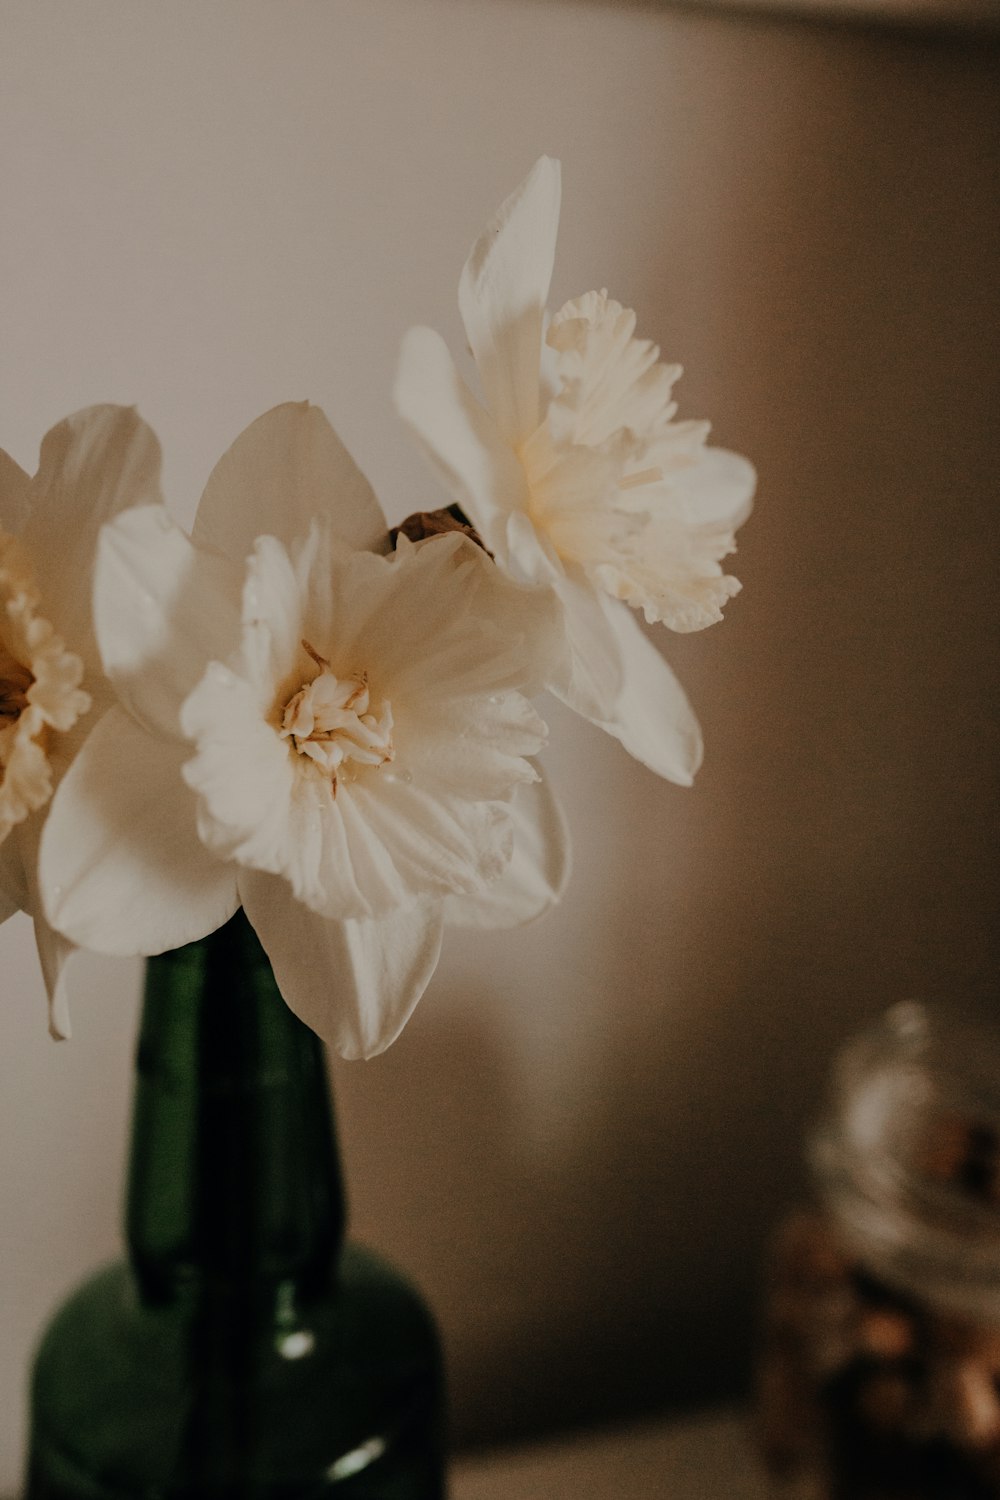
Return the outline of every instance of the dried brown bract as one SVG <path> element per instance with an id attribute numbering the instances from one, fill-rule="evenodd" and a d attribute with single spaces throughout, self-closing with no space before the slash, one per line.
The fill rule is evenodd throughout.
<path id="1" fill-rule="evenodd" d="M 402 534 L 414 543 L 429 537 L 450 534 L 457 531 L 467 536 L 477 545 L 490 555 L 477 531 L 470 523 L 458 505 L 429 512 L 423 511 L 411 514 L 397 527 L 390 529 L 391 546 L 396 546 L 398 536 Z"/>

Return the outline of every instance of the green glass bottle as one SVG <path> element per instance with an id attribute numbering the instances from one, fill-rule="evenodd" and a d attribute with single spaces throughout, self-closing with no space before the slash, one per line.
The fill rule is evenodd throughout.
<path id="1" fill-rule="evenodd" d="M 253 930 L 240 912 L 223 929 L 206 939 L 149 961 L 139 1048 L 127 1214 L 128 1259 L 89 1279 L 59 1311 L 42 1339 L 33 1375 L 26 1500 L 312 1500 L 440 1500 L 445 1495 L 441 1356 L 433 1321 L 416 1293 L 379 1258 L 343 1241 L 345 1214 L 322 1045 L 286 1008 Z"/>

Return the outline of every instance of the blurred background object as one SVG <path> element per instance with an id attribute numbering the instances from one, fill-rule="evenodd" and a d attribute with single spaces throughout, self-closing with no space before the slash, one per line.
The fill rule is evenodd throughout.
<path id="1" fill-rule="evenodd" d="M 746 1389 L 762 1241 L 801 1180 L 800 1143 L 833 1049 L 868 1017 L 910 995 L 948 993 L 995 1005 L 998 728 L 997 502 L 999 45 L 983 32 L 826 24 L 772 15 L 571 0 L 301 0 L 145 7 L 13 0 L 3 8 L 0 56 L 0 444 L 32 470 L 43 431 L 68 412 L 99 400 L 135 402 L 162 438 L 168 499 L 188 520 L 212 463 L 248 421 L 278 400 L 309 398 L 325 408 L 395 519 L 442 502 L 390 409 L 398 340 L 412 323 L 428 322 L 461 347 L 455 283 L 482 221 L 543 150 L 564 160 L 565 206 L 551 303 L 604 284 L 687 371 L 677 390 L 681 415 L 713 418 L 713 441 L 749 454 L 760 469 L 759 501 L 732 566 L 746 590 L 707 634 L 655 638 L 682 678 L 706 731 L 706 763 L 693 792 L 659 783 L 598 732 L 549 705 L 551 766 L 575 831 L 577 876 L 559 913 L 519 937 L 452 934 L 438 976 L 401 1041 L 379 1061 L 334 1069 L 354 1229 L 411 1272 L 436 1306 L 448 1344 L 456 1434 L 463 1442 L 526 1434 L 723 1397 Z M 3 930 L 4 993 L 0 1052 L 0 1490 L 18 1478 L 28 1352 L 48 1311 L 69 1285 L 115 1249 L 140 966 L 81 959 L 72 1044 L 50 1044 L 28 928 L 17 918 Z"/>
<path id="2" fill-rule="evenodd" d="M 837 1053 L 825 1108 L 811 1135 L 812 1204 L 789 1211 L 776 1233 L 771 1251 L 756 1386 L 760 1446 L 781 1495 L 807 1488 L 821 1500 L 995 1500 L 1000 1493 L 1000 1028 L 983 1020 L 971 1023 L 958 1006 L 900 1002 Z"/>

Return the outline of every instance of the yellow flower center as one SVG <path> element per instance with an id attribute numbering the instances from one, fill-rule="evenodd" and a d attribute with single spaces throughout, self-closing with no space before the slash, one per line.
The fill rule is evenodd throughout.
<path id="1" fill-rule="evenodd" d="M 0 531 L 0 843 L 7 837 L 13 827 L 47 802 L 53 791 L 53 773 L 48 751 L 49 732 L 66 733 L 90 707 L 90 696 L 79 687 L 84 672 L 81 659 L 67 649 L 48 621 L 42 617 L 32 569 L 18 541 Z"/>
<path id="2" fill-rule="evenodd" d="M 319 669 L 317 675 L 302 685 L 286 703 L 279 735 L 290 740 L 299 754 L 305 756 L 327 776 L 334 796 L 340 779 L 366 766 L 377 768 L 393 759 L 392 712 L 388 700 L 375 704 L 366 672 L 353 673 L 343 678 L 337 676 L 330 663 L 304 640 L 301 645 Z"/>
<path id="3" fill-rule="evenodd" d="M 16 720 L 28 705 L 27 694 L 34 680 L 30 671 L 12 655 L 5 642 L 0 637 L 0 725 Z"/>

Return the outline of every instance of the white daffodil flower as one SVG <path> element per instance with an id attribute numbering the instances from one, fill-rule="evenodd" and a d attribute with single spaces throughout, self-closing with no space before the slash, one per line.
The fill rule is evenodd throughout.
<path id="1" fill-rule="evenodd" d="M 98 405 L 60 422 L 42 441 L 38 473 L 31 479 L 7 454 L 0 452 L 0 920 L 20 909 L 31 915 L 50 1004 L 50 1028 L 55 1036 L 67 1035 L 69 1023 L 65 989 L 65 965 L 74 945 L 51 927 L 44 914 L 38 886 L 38 845 L 54 791 L 90 734 L 99 729 L 115 695 L 102 670 L 92 625 L 91 597 L 100 528 L 125 508 L 158 501 L 160 456 L 157 439 L 132 409 Z"/>
<path id="2" fill-rule="evenodd" d="M 539 596 L 504 579 L 480 547 L 458 533 L 400 547 L 386 556 L 386 525 L 373 494 L 320 411 L 305 404 L 280 407 L 253 423 L 222 459 L 209 480 L 190 540 L 159 504 L 131 510 L 103 530 L 97 571 L 94 618 L 104 666 L 120 697 L 58 787 L 42 839 L 40 875 L 49 921 L 73 940 L 103 951 L 151 953 L 209 930 L 242 903 L 270 958 L 280 988 L 290 1006 L 345 1056 L 370 1056 L 386 1047 L 402 1028 L 436 967 L 444 920 L 499 926 L 532 919 L 558 898 L 567 874 L 567 844 L 561 816 L 529 759 L 544 742 L 545 728 L 525 695 L 539 688 L 552 638 L 551 611 Z M 222 912 L 197 916 L 206 871 L 227 886 Z M 136 807 L 150 800 L 159 805 L 158 828 L 132 830 Z M 156 901 L 143 897 L 149 867 L 158 871 Z"/>
<path id="3" fill-rule="evenodd" d="M 702 757 L 699 726 L 678 683 L 630 613 L 630 606 L 678 631 L 698 630 L 720 619 L 723 605 L 740 587 L 719 565 L 734 548 L 734 531 L 748 515 L 756 476 L 739 456 L 705 446 L 707 423 L 675 421 L 671 391 L 680 367 L 661 364 L 657 347 L 635 337 L 635 315 L 600 291 L 573 299 L 547 320 L 545 309 L 554 258 L 560 203 L 560 164 L 544 156 L 483 231 L 466 261 L 459 287 L 459 308 L 480 378 L 485 406 L 467 390 L 440 335 L 427 328 L 412 329 L 404 341 L 395 389 L 398 411 L 505 573 L 555 595 L 562 609 L 562 652 L 547 685 L 570 706 L 617 737 L 637 759 L 672 781 L 689 785 Z"/>

